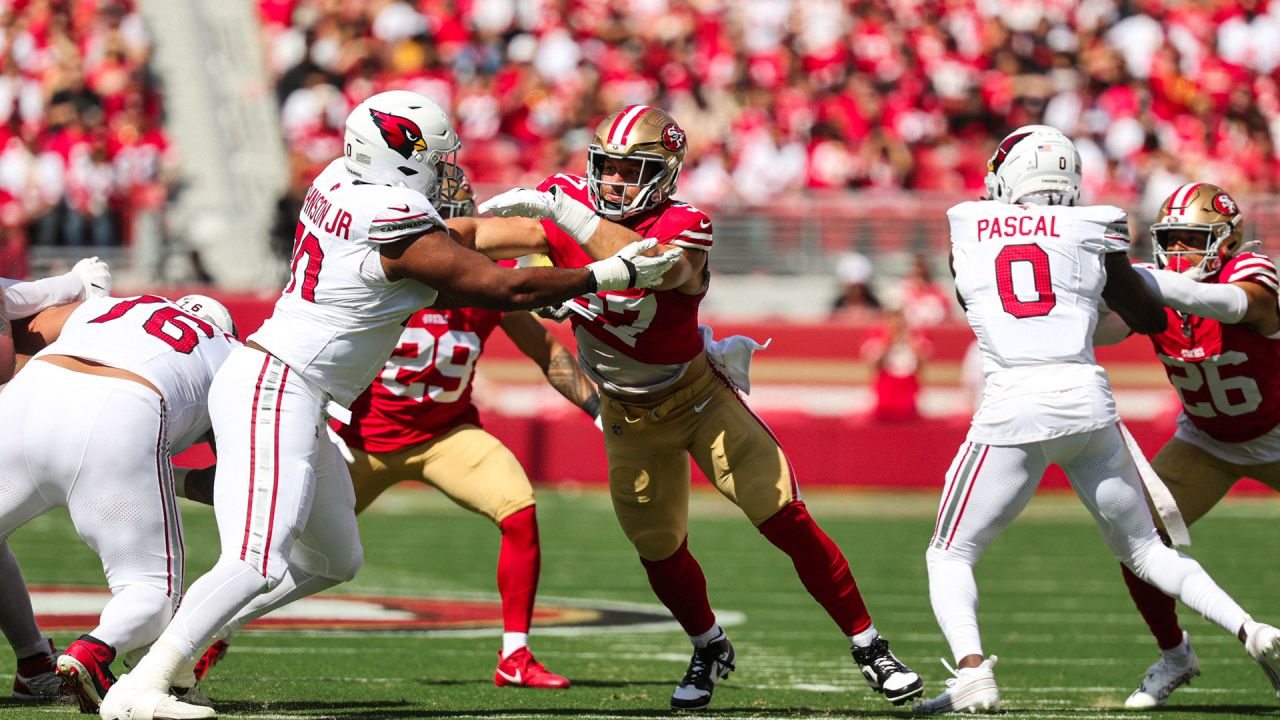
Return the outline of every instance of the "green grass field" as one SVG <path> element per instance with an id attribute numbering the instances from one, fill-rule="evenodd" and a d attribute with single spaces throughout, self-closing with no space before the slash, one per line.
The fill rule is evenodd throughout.
<path id="1" fill-rule="evenodd" d="M 567 692 L 497 689 L 491 683 L 500 630 L 478 635 L 244 633 L 204 686 L 225 716 L 249 718 L 569 717 L 574 719 L 667 717 L 669 694 L 687 664 L 690 645 L 673 623 L 664 631 L 600 631 L 577 635 L 534 634 L 532 647 L 540 659 L 575 683 Z M 1072 496 L 1043 495 L 990 550 L 978 570 L 986 651 L 1002 656 L 997 671 L 1006 711 L 1026 718 L 1226 718 L 1280 715 L 1280 702 L 1237 640 L 1184 611 L 1204 671 L 1157 713 L 1128 712 L 1121 704 L 1157 653 L 1091 520 Z M 716 690 L 712 714 L 721 717 L 908 717 L 910 710 L 892 707 L 867 689 L 848 656 L 847 641 L 803 590 L 788 563 L 720 496 L 701 492 L 694 499 L 690 545 L 706 571 L 716 609 L 741 612 L 746 620 L 728 629 L 738 651 L 738 670 Z M 928 605 L 923 550 L 933 527 L 934 496 L 814 493 L 807 497 L 812 512 L 846 551 L 880 630 L 892 641 L 896 654 L 923 674 L 929 695 L 940 691 L 948 674 L 937 660 L 948 653 Z M 498 535 L 488 522 L 458 509 L 434 494 L 412 490 L 389 493 L 361 518 L 367 561 L 360 577 L 338 593 L 497 596 L 493 584 Z M 543 490 L 539 506 L 544 555 L 540 597 L 653 603 L 642 569 L 616 525 L 605 494 Z M 1193 529 L 1194 553 L 1239 601 L 1263 620 L 1280 621 L 1280 540 L 1280 500 L 1268 498 L 1226 502 Z M 102 584 L 99 562 L 74 534 L 64 512 L 39 519 L 16 532 L 10 541 L 31 584 Z M 211 565 L 218 545 L 210 510 L 187 504 L 188 583 Z M 0 700 L 2 717 L 43 719 L 76 713 L 74 706 L 21 707 Z M 0 683 L 10 683 L 12 659 L 0 659 Z M 76 635 L 56 633 L 60 647 Z"/>

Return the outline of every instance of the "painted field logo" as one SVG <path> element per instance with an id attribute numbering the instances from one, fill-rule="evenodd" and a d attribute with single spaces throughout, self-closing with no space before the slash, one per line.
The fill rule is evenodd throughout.
<path id="1" fill-rule="evenodd" d="M 498 633 L 502 626 L 501 604 L 496 598 L 474 597 L 429 597 L 323 594 L 298 601 L 252 623 L 249 630 L 321 633 L 366 632 L 416 632 L 449 634 Z M 668 630 L 677 627 L 662 606 L 600 601 L 582 601 L 548 598 L 539 600 L 533 619 L 540 634 L 575 634 L 579 632 Z M 80 631 L 93 628 L 110 595 L 106 590 L 72 586 L 31 586 L 30 592 L 39 625 L 46 631 Z M 721 624 L 736 624 L 742 620 L 741 613 L 717 613 Z"/>

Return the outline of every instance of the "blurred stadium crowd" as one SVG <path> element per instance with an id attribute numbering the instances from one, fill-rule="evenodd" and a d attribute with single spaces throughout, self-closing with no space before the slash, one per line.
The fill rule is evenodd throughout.
<path id="1" fill-rule="evenodd" d="M 256 0 L 270 71 L 276 84 L 293 182 L 279 210 L 292 218 L 298 195 L 325 162 L 341 153 L 341 121 L 358 100 L 392 87 L 421 91 L 450 110 L 464 143 L 462 161 L 481 188 L 533 183 L 554 171 L 579 171 L 596 121 L 627 103 L 648 103 L 666 107 L 688 132 L 691 149 L 681 181 L 681 195 L 697 204 L 748 209 L 799 194 L 826 195 L 845 189 L 904 189 L 974 196 L 980 193 L 988 149 L 1011 127 L 1035 121 L 1056 125 L 1075 138 L 1085 161 L 1085 194 L 1150 214 L 1170 189 L 1191 178 L 1212 179 L 1244 197 L 1280 193 L 1280 0 L 1000 0 Z M 129 242 L 137 214 L 162 208 L 174 190 L 174 148 L 164 132 L 161 90 L 147 64 L 153 47 L 133 0 L 0 0 L 0 274 L 23 276 L 25 245 L 114 245 Z"/>
<path id="2" fill-rule="evenodd" d="M 165 205 L 172 183 L 171 143 L 164 133 L 160 87 L 147 68 L 153 44 L 132 0 L 9 0 L 0 5 L 0 160 L 0 276 L 25 277 L 27 244 L 109 247 L 124 243 L 139 212 L 155 211 Z"/>
<path id="3" fill-rule="evenodd" d="M 691 150 L 681 184 L 682 196 L 706 204 L 768 204 L 781 192 L 825 188 L 902 188 L 975 194 L 981 191 L 987 152 L 1008 129 L 1029 122 L 1052 123 L 1076 138 L 1086 163 L 1086 196 L 1135 201 L 1154 182 L 1160 199 L 1186 174 L 1211 174 L 1239 195 L 1280 191 L 1276 146 L 1280 133 L 1280 1 L 1205 0 L 1191 3 L 1043 0 L 732 0 L 545 0 L 536 3 L 507 0 L 258 0 L 299 185 L 340 149 L 340 122 L 356 100 L 394 86 L 418 90 L 451 109 L 464 144 L 463 160 L 478 183 L 520 184 L 581 164 L 595 121 L 630 102 L 668 108 L 689 134 Z"/>

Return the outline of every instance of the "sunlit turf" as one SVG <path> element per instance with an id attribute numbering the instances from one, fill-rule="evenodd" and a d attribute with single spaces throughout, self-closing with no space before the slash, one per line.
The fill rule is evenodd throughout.
<path id="1" fill-rule="evenodd" d="M 204 686 L 227 717 L 280 718 L 538 717 L 637 718 L 669 716 L 668 696 L 688 663 L 689 645 L 674 623 L 666 631 L 534 636 L 532 647 L 542 661 L 574 682 L 568 691 L 501 690 L 491 684 L 500 630 L 487 637 L 387 634 L 333 636 L 250 632 L 237 637 L 228 656 Z M 996 672 L 1007 712 L 1028 718 L 1220 718 L 1280 716 L 1280 702 L 1236 639 L 1182 610 L 1201 660 L 1203 675 L 1158 713 L 1129 712 L 1121 704 L 1157 654 L 1091 519 L 1072 495 L 1041 495 L 988 553 L 978 568 L 985 649 L 1002 657 Z M 689 545 L 705 569 L 715 607 L 745 613 L 745 622 L 728 629 L 738 651 L 738 671 L 717 688 L 712 712 L 719 717 L 907 717 L 909 707 L 895 708 L 867 689 L 848 656 L 847 641 L 801 587 L 789 563 L 725 500 L 710 492 L 694 494 Z M 929 606 L 923 552 L 933 527 L 935 496 L 911 494 L 807 493 L 810 510 L 847 553 L 873 616 L 897 655 L 923 674 L 929 695 L 941 690 L 948 673 L 938 661 L 947 651 Z M 486 520 L 456 508 L 435 493 L 399 489 L 383 497 L 361 520 L 367 562 L 359 578 L 333 592 L 428 595 L 493 594 L 498 534 Z M 543 557 L 540 597 L 654 603 L 641 566 L 614 522 L 608 498 L 600 492 L 541 489 L 538 498 Z M 1261 620 L 1280 621 L 1280 501 L 1269 497 L 1227 501 L 1194 527 L 1192 552 L 1236 599 Z M 10 540 L 30 583 L 102 585 L 100 563 L 75 534 L 64 511 L 23 526 Z M 218 544 L 210 510 L 187 504 L 188 583 L 212 564 Z M 27 707 L 0 700 L 0 716 L 45 718 L 76 713 L 74 706 Z M 0 659 L 0 684 L 11 682 L 12 659 Z M 76 633 L 57 633 L 60 646 Z"/>

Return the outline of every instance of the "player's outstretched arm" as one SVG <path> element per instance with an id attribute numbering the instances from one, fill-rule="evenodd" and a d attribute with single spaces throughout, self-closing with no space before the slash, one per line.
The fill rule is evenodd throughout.
<path id="1" fill-rule="evenodd" d="M 1167 316 L 1159 299 L 1131 264 L 1124 252 L 1111 252 L 1104 255 L 1104 266 L 1108 277 L 1102 295 L 1108 306 L 1122 317 L 1127 325 L 1137 333 L 1152 334 L 1163 332 L 1167 326 Z"/>
<path id="2" fill-rule="evenodd" d="M 664 272 L 683 255 L 677 248 L 653 257 L 642 256 L 655 244 L 652 240 L 631 245 L 613 257 L 575 269 L 539 268 L 510 269 L 499 266 L 481 254 L 461 246 L 445 231 L 437 230 L 426 234 L 380 245 L 382 265 L 389 280 L 413 279 L 446 293 L 455 301 L 470 306 L 498 310 L 530 309 L 559 302 L 583 294 L 640 287 L 651 287 L 660 281 Z"/>
<path id="3" fill-rule="evenodd" d="M 72 270 L 62 275 L 31 281 L 0 280 L 7 306 L 8 317 L 12 320 L 25 318 L 44 310 L 91 297 L 109 295 L 112 283 L 109 267 L 95 256 L 78 261 Z"/>
<path id="4" fill-rule="evenodd" d="M 527 311 L 504 314 L 501 323 L 503 330 L 518 348 L 541 368 L 549 384 L 563 396 L 594 419 L 599 413 L 600 400 L 594 385 L 581 369 L 573 353 L 561 343 L 555 337 L 537 317 Z"/>
<path id="5" fill-rule="evenodd" d="M 500 194 L 482 203 L 476 210 L 480 213 L 492 212 L 499 219 L 527 218 L 536 222 L 542 219 L 550 219 L 575 240 L 591 258 L 599 260 L 612 256 L 627 246 L 644 238 L 628 227 L 601 217 L 590 208 L 554 186 L 547 191 L 524 188 L 517 188 Z M 662 282 L 655 287 L 659 290 L 679 288 L 688 284 L 700 285 L 701 271 L 705 265 L 706 253 L 686 253 L 664 276 Z M 662 244 L 650 253 L 665 252 L 675 246 Z M 544 248 L 547 242 L 538 222 Z"/>
<path id="6" fill-rule="evenodd" d="M 1257 282 L 1245 280 L 1228 283 L 1199 282 L 1178 272 L 1151 268 L 1139 268 L 1138 272 L 1142 274 L 1165 305 L 1181 312 L 1230 324 L 1241 324 L 1267 337 L 1280 331 L 1280 312 L 1275 294 Z M 1259 274 L 1267 272 L 1259 269 Z"/>
<path id="7" fill-rule="evenodd" d="M 456 217 L 448 220 L 447 225 L 456 242 L 483 254 L 494 260 L 512 259 L 526 255 L 547 252 L 548 248 L 545 230 L 538 220 L 521 217 L 486 218 Z"/>

